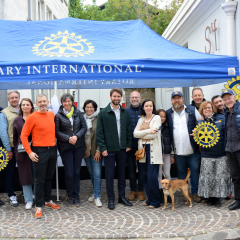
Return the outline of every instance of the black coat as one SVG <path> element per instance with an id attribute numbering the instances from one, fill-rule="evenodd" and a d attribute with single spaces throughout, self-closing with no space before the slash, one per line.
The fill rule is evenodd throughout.
<path id="1" fill-rule="evenodd" d="M 58 140 L 58 148 L 60 151 L 60 153 L 66 150 L 69 150 L 85 146 L 85 134 L 87 130 L 87 125 L 82 113 L 74 106 L 73 121 L 73 128 L 70 121 L 66 115 L 63 111 L 63 106 L 60 106 L 59 110 L 55 117 L 55 124 L 56 136 Z M 75 145 L 70 144 L 69 141 L 69 137 L 74 136 L 74 135 L 78 137 L 78 139 Z"/>
<path id="2" fill-rule="evenodd" d="M 171 154 L 172 147 L 171 145 L 171 141 L 169 129 L 166 123 L 166 122 L 162 124 L 161 129 L 161 134 L 162 146 L 162 150 L 163 154 Z"/>

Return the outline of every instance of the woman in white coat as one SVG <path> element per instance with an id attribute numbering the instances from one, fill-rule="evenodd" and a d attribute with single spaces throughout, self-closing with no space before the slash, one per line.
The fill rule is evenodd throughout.
<path id="1" fill-rule="evenodd" d="M 160 206 L 160 196 L 158 188 L 159 188 L 158 179 L 159 168 L 159 164 L 163 164 L 162 155 L 162 151 L 160 135 L 158 132 L 161 125 L 161 119 L 159 115 L 157 115 L 156 109 L 153 101 L 147 98 L 142 104 L 141 108 L 141 112 L 142 118 L 140 118 L 136 127 L 134 131 L 134 137 L 139 138 L 138 143 L 138 149 L 142 149 L 145 144 L 145 156 L 138 161 L 142 164 L 139 164 L 143 183 L 148 199 L 144 205 L 150 208 L 156 208 Z"/>

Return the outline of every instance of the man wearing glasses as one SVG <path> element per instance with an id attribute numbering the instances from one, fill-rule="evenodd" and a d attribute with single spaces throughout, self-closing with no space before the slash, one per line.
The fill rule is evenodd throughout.
<path id="1" fill-rule="evenodd" d="M 138 168 L 139 170 L 139 161 L 137 161 L 136 160 L 135 153 L 138 149 L 138 139 L 132 137 L 132 148 L 128 153 L 127 163 L 129 175 L 130 185 L 131 192 L 128 197 L 128 200 L 132 201 L 133 200 L 137 197 L 137 191 L 138 193 L 138 199 L 141 201 L 145 200 L 145 197 L 143 191 L 143 186 L 142 179 L 140 171 L 138 171 L 138 177 L 137 179 L 136 168 L 136 162 L 137 162 Z M 141 100 L 140 93 L 136 91 L 133 91 L 130 95 L 130 99 L 131 105 L 127 110 L 129 113 L 131 121 L 132 128 L 132 132 L 133 132 L 137 124 L 139 118 L 141 118 L 141 106 L 140 102 Z"/>

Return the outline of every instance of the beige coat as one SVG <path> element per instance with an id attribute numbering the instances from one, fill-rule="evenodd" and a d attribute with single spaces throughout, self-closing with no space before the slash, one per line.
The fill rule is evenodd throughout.
<path id="1" fill-rule="evenodd" d="M 142 126 L 142 124 L 145 119 L 145 117 L 140 118 L 134 131 L 134 136 L 135 138 L 139 138 L 138 143 L 138 149 L 142 149 L 143 147 L 142 143 L 142 139 L 148 139 L 150 140 L 150 144 L 151 152 L 150 151 L 151 164 L 163 164 L 162 153 L 161 134 L 159 130 L 158 133 L 154 134 L 152 134 L 151 135 L 150 130 L 151 129 L 159 129 L 159 128 L 161 125 L 161 119 L 159 115 L 155 115 L 152 119 L 150 123 L 150 129 L 143 130 L 137 131 L 139 130 L 137 130 L 139 126 Z M 146 156 L 143 158 L 138 161 L 144 163 L 146 162 Z"/>

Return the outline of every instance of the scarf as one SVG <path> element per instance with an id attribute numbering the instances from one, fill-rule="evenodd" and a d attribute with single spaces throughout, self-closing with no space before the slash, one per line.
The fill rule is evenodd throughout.
<path id="1" fill-rule="evenodd" d="M 69 118 L 71 118 L 74 112 L 74 107 L 72 107 L 70 112 L 65 115 Z"/>
<path id="2" fill-rule="evenodd" d="M 87 130 L 86 135 L 90 135 L 91 134 L 92 122 L 94 121 L 98 114 L 99 113 L 95 112 L 93 114 L 89 116 L 88 116 L 85 112 L 84 117 L 86 121 L 87 126 Z"/>
<path id="3" fill-rule="evenodd" d="M 205 117 L 204 115 L 205 120 L 209 122 L 214 122 L 215 120 L 214 113 L 209 117 Z"/>

